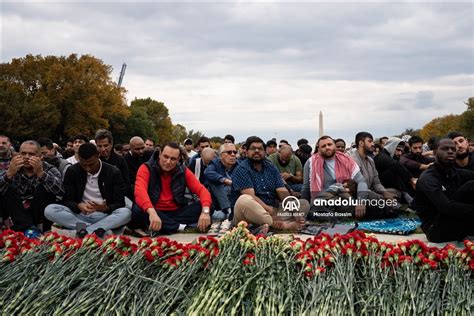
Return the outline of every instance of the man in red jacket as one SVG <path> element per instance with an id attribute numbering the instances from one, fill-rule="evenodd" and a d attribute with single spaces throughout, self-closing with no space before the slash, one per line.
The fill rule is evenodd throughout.
<path id="1" fill-rule="evenodd" d="M 200 230 L 205 231 L 211 223 L 210 214 L 211 196 L 207 189 L 203 186 L 190 170 L 179 164 L 180 149 L 178 144 L 172 142 L 165 145 L 161 153 L 156 152 L 152 158 L 138 169 L 135 185 L 135 204 L 132 210 L 132 221 L 128 226 L 132 229 L 143 229 L 148 228 L 152 231 L 168 234 L 183 230 L 188 225 L 197 223 Z M 189 200 L 185 196 L 186 188 L 199 197 L 200 201 L 189 204 Z"/>

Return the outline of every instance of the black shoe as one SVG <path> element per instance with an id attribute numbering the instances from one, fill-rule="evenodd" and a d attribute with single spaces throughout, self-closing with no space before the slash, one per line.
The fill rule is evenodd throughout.
<path id="1" fill-rule="evenodd" d="M 105 236 L 106 232 L 103 228 L 99 228 L 95 230 L 94 233 L 98 238 L 103 239 Z"/>
<path id="2" fill-rule="evenodd" d="M 77 223 L 76 224 L 76 237 L 81 239 L 85 237 L 88 233 L 86 229 L 87 225 L 85 223 L 79 222 Z"/>

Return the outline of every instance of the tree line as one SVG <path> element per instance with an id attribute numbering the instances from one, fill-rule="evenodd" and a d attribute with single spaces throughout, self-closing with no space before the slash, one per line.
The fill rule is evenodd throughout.
<path id="1" fill-rule="evenodd" d="M 126 102 L 126 90 L 118 86 L 111 78 L 112 67 L 103 63 L 103 61 L 92 56 L 72 54 L 68 56 L 54 56 L 28 55 L 24 57 L 12 59 L 9 63 L 0 63 L 0 133 L 20 141 L 42 137 L 50 138 L 59 143 L 65 143 L 68 137 L 81 133 L 92 137 L 98 128 L 106 128 L 112 131 L 116 143 L 128 141 L 130 137 L 135 135 L 152 139 L 159 143 L 163 143 L 173 140 L 182 141 L 189 136 L 195 140 L 203 133 L 188 130 L 183 125 L 173 124 L 168 109 L 164 103 L 148 98 L 132 100 L 130 107 Z"/>

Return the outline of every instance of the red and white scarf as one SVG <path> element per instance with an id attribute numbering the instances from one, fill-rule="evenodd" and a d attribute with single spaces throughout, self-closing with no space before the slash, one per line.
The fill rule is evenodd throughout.
<path id="1" fill-rule="evenodd" d="M 337 183 L 343 183 L 345 180 L 354 179 L 355 176 L 360 170 L 356 162 L 350 157 L 340 152 L 336 151 L 335 157 L 335 175 Z M 311 166 L 310 175 L 310 186 L 311 194 L 313 198 L 317 196 L 323 189 L 324 179 L 324 157 L 318 153 L 311 155 L 310 168 Z"/>

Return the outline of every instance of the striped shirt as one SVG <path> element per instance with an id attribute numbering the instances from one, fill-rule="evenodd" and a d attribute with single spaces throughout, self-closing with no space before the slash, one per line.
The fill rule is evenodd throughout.
<path id="1" fill-rule="evenodd" d="M 43 185 L 47 192 L 51 193 L 58 196 L 62 196 L 64 194 L 64 190 L 61 173 L 54 167 L 46 162 L 42 162 L 43 166 L 44 174 L 42 178 L 38 178 L 35 174 L 30 177 L 26 175 L 23 168 L 20 169 L 11 180 L 6 177 L 6 170 L 0 170 L 0 194 L 3 194 L 7 191 L 8 187 L 14 188 L 22 198 L 33 195 L 36 189 L 39 185 Z"/>

